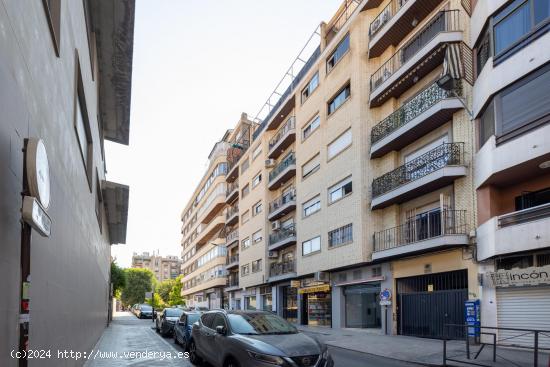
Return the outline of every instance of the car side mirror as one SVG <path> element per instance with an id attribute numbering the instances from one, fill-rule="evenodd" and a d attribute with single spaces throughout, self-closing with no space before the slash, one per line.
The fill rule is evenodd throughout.
<path id="1" fill-rule="evenodd" d="M 216 327 L 216 332 L 221 335 L 226 335 L 226 329 L 225 327 L 220 325 Z"/>

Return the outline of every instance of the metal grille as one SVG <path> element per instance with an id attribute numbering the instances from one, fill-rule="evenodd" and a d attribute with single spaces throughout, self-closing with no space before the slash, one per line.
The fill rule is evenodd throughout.
<path id="1" fill-rule="evenodd" d="M 296 162 L 295 156 L 294 152 L 290 152 L 269 174 L 269 181 L 271 181 L 275 178 L 284 170 L 291 165 L 295 164 Z"/>
<path id="2" fill-rule="evenodd" d="M 281 139 L 283 137 L 290 131 L 295 129 L 295 117 L 291 116 L 285 124 L 279 129 L 275 135 L 269 142 L 269 150 L 271 150 Z"/>
<path id="3" fill-rule="evenodd" d="M 271 213 L 277 210 L 286 204 L 296 200 L 296 196 L 294 188 L 293 188 L 288 192 L 279 197 L 273 201 L 269 204 L 269 213 Z"/>
<path id="4" fill-rule="evenodd" d="M 344 226 L 329 232 L 329 247 L 331 247 L 351 242 L 353 241 L 353 226 L 351 223 Z"/>
<path id="5" fill-rule="evenodd" d="M 423 177 L 447 166 L 464 164 L 464 143 L 459 142 L 457 143 L 445 143 L 414 159 L 392 171 L 374 180 L 372 186 L 372 196 L 377 197 L 398 187 Z"/>
<path id="6" fill-rule="evenodd" d="M 422 292 L 426 292 L 430 289 L 429 285 L 431 285 L 431 291 L 449 290 L 468 289 L 467 269 L 449 272 L 429 274 L 405 278 L 401 278 L 397 280 L 397 292 L 401 294 Z"/>
<path id="7" fill-rule="evenodd" d="M 296 236 L 296 232 L 295 225 L 292 225 L 286 228 L 283 228 L 274 233 L 270 234 L 269 239 L 269 244 L 272 245 L 277 243 L 288 238 L 294 237 Z"/>
<path id="8" fill-rule="evenodd" d="M 277 263 L 272 263 L 270 266 L 270 273 L 269 273 L 271 277 L 295 272 L 295 265 L 294 261 L 287 261 L 283 262 Z"/>

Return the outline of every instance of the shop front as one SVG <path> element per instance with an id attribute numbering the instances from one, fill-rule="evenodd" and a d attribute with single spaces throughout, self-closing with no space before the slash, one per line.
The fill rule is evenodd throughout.
<path id="1" fill-rule="evenodd" d="M 273 303 L 272 286 L 261 286 L 260 288 L 261 310 L 272 312 L 273 310 Z"/>
<path id="2" fill-rule="evenodd" d="M 370 283 L 346 286 L 344 287 L 345 303 L 345 326 L 348 328 L 381 328 L 382 324 L 382 315 L 380 301 L 381 286 L 379 282 Z"/>
<path id="3" fill-rule="evenodd" d="M 301 323 L 305 325 L 314 326 L 331 326 L 332 316 L 332 312 L 331 289 L 330 285 L 318 282 L 312 282 L 302 281 L 306 286 L 298 289 L 298 292 L 301 296 L 301 308 L 302 312 Z"/>
<path id="4" fill-rule="evenodd" d="M 282 312 L 281 316 L 289 322 L 292 323 L 298 323 L 298 295 L 297 288 L 291 285 L 285 285 L 278 288 L 280 289 L 282 307 L 281 308 Z"/>

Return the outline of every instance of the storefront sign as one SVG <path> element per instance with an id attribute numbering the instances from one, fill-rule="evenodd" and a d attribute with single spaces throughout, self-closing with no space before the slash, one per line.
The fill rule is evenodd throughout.
<path id="1" fill-rule="evenodd" d="M 294 288 L 298 288 L 302 285 L 301 284 L 300 280 L 291 280 L 290 285 L 290 287 Z"/>
<path id="2" fill-rule="evenodd" d="M 41 236 L 45 237 L 49 237 L 51 232 L 51 226 L 52 222 L 50 218 L 42 206 L 36 198 L 28 196 L 25 196 L 23 200 L 22 214 L 23 220 L 27 223 L 38 232 Z"/>
<path id="3" fill-rule="evenodd" d="M 495 287 L 524 286 L 532 286 L 550 284 L 550 265 L 540 267 L 531 267 L 523 269 L 503 270 L 499 270 L 495 272 L 485 273 L 489 279 L 489 284 Z"/>
<path id="4" fill-rule="evenodd" d="M 299 294 L 303 294 L 321 292 L 329 292 L 330 290 L 330 285 L 326 284 L 328 285 L 310 286 L 312 287 L 300 288 L 298 291 Z"/>

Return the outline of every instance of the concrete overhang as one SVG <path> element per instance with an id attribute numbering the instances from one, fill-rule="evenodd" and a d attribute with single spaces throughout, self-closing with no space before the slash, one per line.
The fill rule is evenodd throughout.
<path id="1" fill-rule="evenodd" d="M 118 143 L 128 145 L 129 139 L 132 69 L 134 30 L 135 0 L 92 0 L 90 4 L 93 29 L 96 35 L 97 52 L 99 73 L 98 77 L 99 87 L 99 108 L 101 120 L 103 124 L 105 139 Z"/>
<path id="2" fill-rule="evenodd" d="M 425 240 L 380 251 L 373 252 L 372 259 L 376 260 L 401 257 L 414 255 L 427 252 L 460 246 L 469 245 L 468 235 L 462 234 L 458 234 L 456 235 L 446 235 L 432 238 Z"/>
<path id="3" fill-rule="evenodd" d="M 103 200 L 106 213 L 110 242 L 112 244 L 126 244 L 127 223 L 129 200 L 129 186 L 107 181 L 104 181 L 103 194 Z"/>

